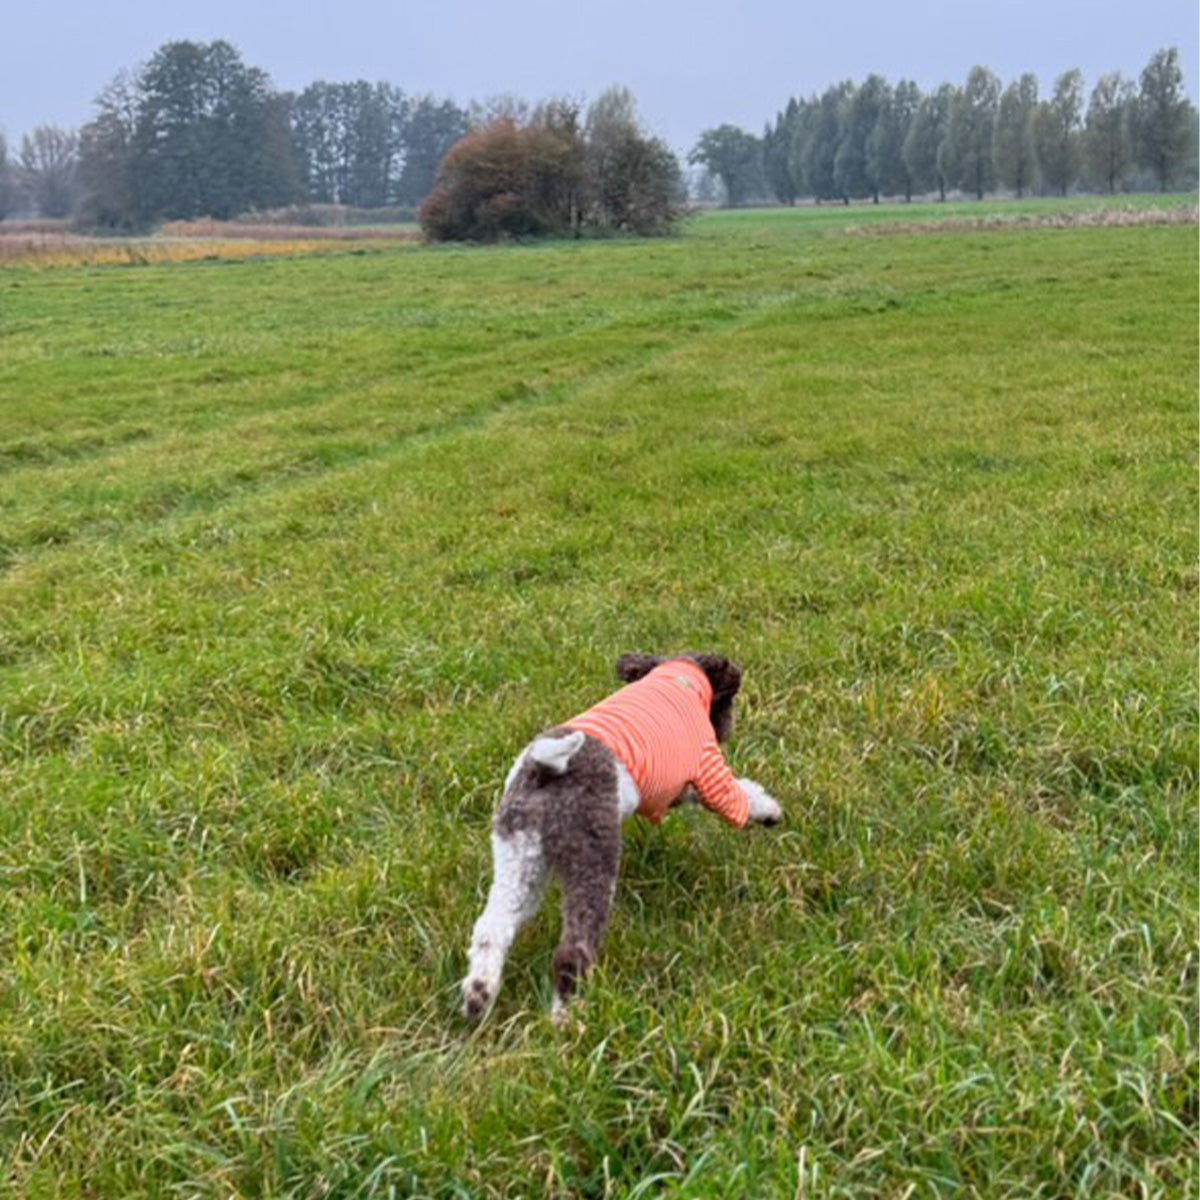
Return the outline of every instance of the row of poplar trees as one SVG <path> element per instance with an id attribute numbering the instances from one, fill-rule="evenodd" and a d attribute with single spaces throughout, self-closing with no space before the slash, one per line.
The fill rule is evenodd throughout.
<path id="1" fill-rule="evenodd" d="M 1027 73 L 1006 87 L 987 67 L 976 66 L 961 87 L 946 83 L 926 95 L 910 80 L 892 85 L 874 73 L 859 85 L 844 81 L 811 98 L 793 98 L 759 138 L 730 124 L 703 132 L 689 159 L 720 179 L 728 205 L 772 197 L 786 204 L 808 196 L 819 202 L 936 193 L 942 198 L 955 189 L 978 198 L 995 191 L 1066 193 L 1080 187 L 1112 193 L 1137 185 L 1163 189 L 1196 185 L 1196 109 L 1185 97 L 1177 49 L 1156 52 L 1136 84 L 1117 73 L 1102 75 L 1086 98 L 1082 73 L 1071 69 L 1058 77 L 1049 96 L 1042 98 L 1036 77 Z"/>
<path id="2" fill-rule="evenodd" d="M 229 216 L 295 204 L 339 204 L 371 208 L 393 205 L 416 207 L 431 189 L 439 162 L 470 126 L 470 114 L 450 101 L 429 96 L 409 96 L 387 83 L 314 83 L 296 94 L 276 90 L 265 72 L 244 62 L 234 46 L 220 40 L 209 43 L 178 41 L 165 44 L 138 71 L 120 73 L 96 100 L 96 117 L 78 132 L 42 126 L 25 137 L 12 162 L 0 153 L 0 218 L 23 184 L 25 207 L 49 216 L 78 215 L 92 225 L 135 228 L 166 219 Z"/>

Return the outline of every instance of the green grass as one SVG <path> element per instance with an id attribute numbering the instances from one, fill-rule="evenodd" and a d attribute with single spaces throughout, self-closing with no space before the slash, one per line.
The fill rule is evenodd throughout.
<path id="1" fill-rule="evenodd" d="M 845 233 L 872 214 L 821 211 L 707 216 L 677 240 L 462 250 L 416 248 L 242 263 L 0 273 L 0 1138 L 9 1192 L 22 1196 L 1125 1197 L 1194 1195 L 1197 1183 L 1196 228 L 1054 229 L 915 237 Z M 777 793 L 788 811 L 782 829 L 735 834 L 701 811 L 630 828 L 608 950 L 571 1032 L 557 1036 L 546 1016 L 553 908 L 521 936 L 493 1018 L 474 1034 L 456 1016 L 456 983 L 488 879 L 487 827 L 499 784 L 523 739 L 609 690 L 620 651 L 722 647 L 747 669 L 733 764 Z"/>

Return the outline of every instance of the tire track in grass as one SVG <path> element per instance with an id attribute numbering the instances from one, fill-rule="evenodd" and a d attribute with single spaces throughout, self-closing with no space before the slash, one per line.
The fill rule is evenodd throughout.
<path id="1" fill-rule="evenodd" d="M 666 342 L 643 341 L 616 361 L 604 356 L 599 366 L 571 379 L 544 384 L 521 378 L 493 389 L 482 400 L 462 406 L 448 416 L 421 421 L 397 435 L 372 441 L 379 426 L 348 421 L 337 430 L 346 435 L 340 445 L 316 442 L 283 448 L 276 465 L 255 470 L 252 459 L 203 483 L 173 480 L 146 492 L 128 513 L 113 512 L 109 505 L 103 513 L 72 522 L 52 512 L 33 518 L 24 532 L 0 527 L 0 576 L 81 543 L 119 535 L 133 536 L 166 523 L 211 516 L 232 503 L 293 487 L 368 463 L 409 452 L 478 428 L 510 412 L 552 406 L 590 388 L 641 370 L 658 360 L 683 352 L 698 340 L 754 321 L 766 313 L 806 297 L 803 292 L 791 290 L 762 292 L 707 307 L 709 315 L 674 312 L 675 332 Z M 225 446 L 248 440 L 255 430 L 279 425 L 281 415 L 276 409 L 268 415 L 257 412 L 208 434 L 204 447 L 218 454 Z M 179 434 L 175 431 L 160 437 L 131 437 L 105 445 L 79 463 L 81 473 L 130 450 L 144 459 L 162 453 L 164 441 Z M 344 408 L 351 414 L 358 395 L 342 395 L 310 411 L 308 421 L 319 424 L 322 413 Z M 511 348 L 505 345 L 498 356 L 493 348 L 463 361 L 462 367 L 478 369 L 494 357 L 511 358 Z M 14 489 L 37 486 L 38 467 L 8 474 Z M 567 334 L 565 349 L 582 339 L 594 341 L 598 330 L 592 327 Z M 602 327 L 613 332 L 629 322 L 627 313 Z M 429 369 L 428 375 L 445 374 L 449 368 L 440 364 Z"/>

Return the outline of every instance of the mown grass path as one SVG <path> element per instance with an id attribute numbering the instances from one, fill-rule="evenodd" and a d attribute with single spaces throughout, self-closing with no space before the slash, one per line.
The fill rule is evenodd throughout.
<path id="1" fill-rule="evenodd" d="M 13 1195 L 1178 1196 L 1197 1186 L 1196 228 L 1027 229 L 924 236 L 845 231 L 853 215 L 802 211 L 704 218 L 677 241 L 370 253 L 159 267 L 0 272 L 0 1136 Z M 785 802 L 786 826 L 739 837 L 698 811 L 630 830 L 609 949 L 574 1030 L 558 1037 L 544 1014 L 556 918 L 544 915 L 520 940 L 493 1020 L 474 1035 L 455 1016 L 455 984 L 488 877 L 487 826 L 499 782 L 524 738 L 608 690 L 619 651 L 719 647 L 745 665 L 748 685 L 732 758 Z"/>

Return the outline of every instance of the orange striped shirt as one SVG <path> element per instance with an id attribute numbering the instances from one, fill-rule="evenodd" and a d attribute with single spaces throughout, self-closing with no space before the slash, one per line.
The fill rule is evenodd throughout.
<path id="1" fill-rule="evenodd" d="M 709 717 L 713 689 L 703 670 L 687 659 L 664 663 L 565 724 L 597 738 L 620 760 L 638 786 L 641 798 L 638 813 L 656 824 L 688 783 L 695 786 L 704 805 L 738 828 L 748 820 L 748 798 L 725 762 Z"/>

